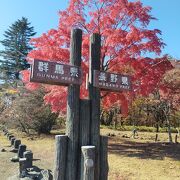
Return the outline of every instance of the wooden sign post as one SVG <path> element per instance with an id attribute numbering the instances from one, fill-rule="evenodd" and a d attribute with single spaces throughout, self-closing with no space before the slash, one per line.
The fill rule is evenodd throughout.
<path id="1" fill-rule="evenodd" d="M 34 60 L 34 63 L 32 64 L 31 71 L 30 81 L 34 82 L 64 86 L 68 86 L 67 109 L 66 135 L 62 136 L 57 136 L 56 139 L 55 162 L 54 175 L 54 180 L 77 180 L 78 175 L 80 172 L 78 162 L 80 154 L 79 139 L 79 126 L 80 120 L 79 116 L 80 116 L 79 110 L 80 98 L 79 100 L 80 94 L 80 86 L 82 82 L 82 72 L 80 67 L 81 65 L 81 57 L 82 35 L 82 31 L 79 29 L 74 29 L 71 33 L 70 58 L 70 65 L 63 64 L 56 62 L 47 61 L 39 60 Z"/>
<path id="2" fill-rule="evenodd" d="M 80 118 L 79 112 L 80 108 L 79 107 L 80 89 L 80 85 L 70 85 L 68 88 L 67 112 L 67 116 L 66 133 L 68 137 L 68 141 L 67 152 L 68 152 L 67 156 L 66 177 L 67 180 L 71 180 L 75 179 L 76 180 L 78 175 L 78 169 L 79 143 L 79 125 L 80 121 L 79 116 Z M 80 67 L 81 65 L 81 56 L 82 36 L 82 31 L 78 29 L 76 29 L 72 31 L 71 36 L 70 57 L 70 62 L 72 65 Z"/>
<path id="3" fill-rule="evenodd" d="M 71 33 L 70 58 L 70 65 L 55 62 L 39 60 L 34 60 L 31 70 L 30 82 L 34 82 L 58 85 L 64 86 L 68 86 L 67 109 L 66 135 L 60 135 L 56 136 L 55 162 L 54 173 L 54 180 L 107 180 L 108 176 L 108 170 L 107 149 L 108 141 L 107 137 L 100 136 L 100 90 L 117 91 L 131 90 L 131 81 L 129 76 L 100 71 L 101 40 L 101 36 L 98 34 L 93 34 L 90 39 L 89 77 L 89 81 L 88 85 L 89 95 L 89 99 L 83 100 L 80 99 L 80 86 L 82 82 L 81 57 L 82 35 L 82 31 L 79 29 L 74 29 Z"/>
<path id="4" fill-rule="evenodd" d="M 131 80 L 129 76 L 125 75 L 118 74 L 105 72 L 106 71 L 100 71 L 100 66 L 101 44 L 101 36 L 98 34 L 93 34 L 90 39 L 90 48 L 89 69 L 89 88 L 90 110 L 90 144 L 94 146 L 95 146 L 95 152 L 94 179 L 97 180 L 107 180 L 108 178 L 108 162 L 107 157 L 108 149 L 107 151 L 108 142 L 108 138 L 106 137 L 100 136 L 100 90 L 117 91 L 127 91 L 131 90 Z"/>
<path id="5" fill-rule="evenodd" d="M 91 123 L 90 130 L 90 143 L 95 146 L 95 180 L 99 180 L 100 172 L 100 155 L 99 157 L 100 149 L 100 89 L 96 87 L 93 86 L 94 72 L 94 70 L 100 70 L 100 64 L 101 44 L 101 36 L 98 34 L 92 34 L 90 40 L 90 48 L 89 67 L 89 98 L 91 103 L 90 110 L 90 125 Z"/>

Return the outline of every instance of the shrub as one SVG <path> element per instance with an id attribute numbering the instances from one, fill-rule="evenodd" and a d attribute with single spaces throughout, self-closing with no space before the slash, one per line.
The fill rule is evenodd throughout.
<path id="1" fill-rule="evenodd" d="M 20 93 L 13 102 L 10 108 L 8 109 L 7 110 L 3 116 L 4 117 L 6 117 L 6 120 L 13 125 L 21 130 L 26 133 L 30 133 L 32 130 L 38 133 L 39 134 L 43 133 L 47 134 L 51 132 L 52 127 L 56 122 L 58 115 L 57 113 L 52 113 L 49 105 L 45 105 L 44 102 L 43 98 L 45 93 L 43 89 L 40 89 L 35 91 L 31 91 L 25 90 L 24 88 L 20 90 Z"/>

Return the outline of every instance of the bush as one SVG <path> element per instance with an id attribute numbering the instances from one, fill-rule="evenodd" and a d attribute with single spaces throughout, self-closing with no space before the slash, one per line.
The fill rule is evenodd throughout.
<path id="1" fill-rule="evenodd" d="M 16 128 L 18 128 L 24 132 L 28 134 L 32 132 L 32 130 L 38 133 L 39 134 L 43 133 L 48 134 L 51 130 L 53 125 L 55 125 L 58 114 L 56 113 L 52 113 L 49 105 L 45 105 L 44 102 L 43 98 L 45 94 L 44 90 L 42 89 L 34 91 L 30 91 L 23 89 L 21 89 L 19 96 L 14 100 L 10 108 L 6 110 L 5 114 L 3 115 L 9 123 L 13 124 Z"/>

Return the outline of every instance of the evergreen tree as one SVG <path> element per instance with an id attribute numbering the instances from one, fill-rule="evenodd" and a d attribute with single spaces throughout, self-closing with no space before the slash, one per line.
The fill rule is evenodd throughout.
<path id="1" fill-rule="evenodd" d="M 19 78 L 19 71 L 24 70 L 22 69 L 27 69 L 29 66 L 28 62 L 26 61 L 26 57 L 29 51 L 32 50 L 32 46 L 29 43 L 31 37 L 35 35 L 34 29 L 35 28 L 30 25 L 32 23 L 29 23 L 27 18 L 22 17 L 22 19 L 18 20 L 12 24 L 4 34 L 5 39 L 1 41 L 0 42 L 4 47 L 4 50 L 0 51 L 0 56 L 4 57 L 2 58 L 0 67 L 1 73 L 1 77 L 4 76 L 4 79 L 10 80 Z"/>

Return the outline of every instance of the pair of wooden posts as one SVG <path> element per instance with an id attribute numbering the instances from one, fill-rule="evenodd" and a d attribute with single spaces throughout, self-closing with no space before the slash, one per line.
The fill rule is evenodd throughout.
<path id="1" fill-rule="evenodd" d="M 100 136 L 100 89 L 93 86 L 93 70 L 100 70 L 101 38 L 99 34 L 92 34 L 90 40 L 89 77 L 89 99 L 80 100 L 80 85 L 74 85 L 70 84 L 68 87 L 67 112 L 66 135 L 60 135 L 56 136 L 56 145 L 55 160 L 54 179 L 57 180 L 106 180 L 108 175 L 107 148 L 107 137 Z M 74 29 L 71 33 L 70 60 L 70 64 L 76 66 L 80 67 L 81 65 L 82 32 L 80 29 Z"/>
<path id="2" fill-rule="evenodd" d="M 123 88 L 126 86 L 119 84 L 115 84 L 115 82 L 121 83 L 121 81 L 117 74 L 109 74 L 112 84 L 108 84 L 106 81 L 96 84 L 97 77 L 102 77 L 97 73 L 100 73 L 101 36 L 98 34 L 93 34 L 90 39 L 89 82 L 88 80 L 89 99 L 80 100 L 80 87 L 82 79 L 81 66 L 82 31 L 79 29 L 74 29 L 71 33 L 70 60 L 70 65 L 67 65 L 56 62 L 39 60 L 34 60 L 31 70 L 31 74 L 30 81 L 49 84 L 68 86 L 67 113 L 66 132 L 66 136 L 56 136 L 56 146 L 55 171 L 54 176 L 56 180 L 95 180 L 106 180 L 108 172 L 107 157 L 107 137 L 100 137 L 100 90 L 99 85 L 104 88 Z M 123 77 L 125 81 L 128 77 Z M 105 75 L 103 71 L 102 75 Z"/>

